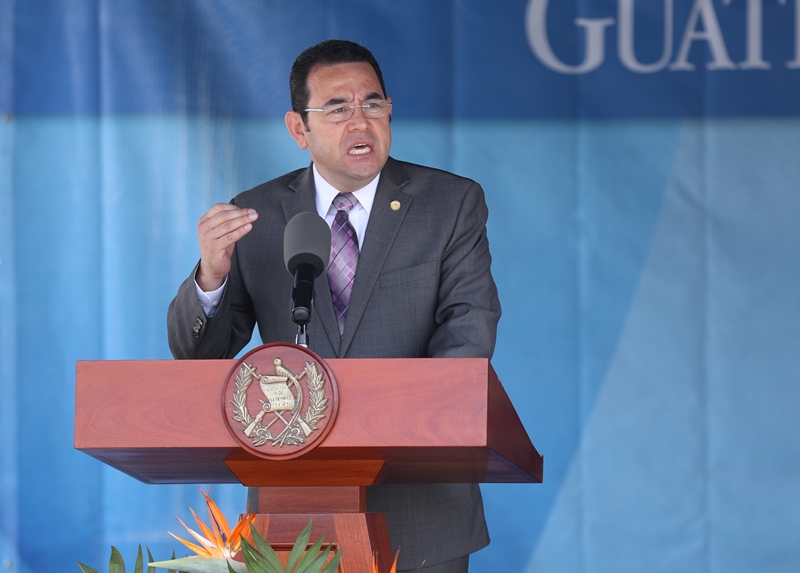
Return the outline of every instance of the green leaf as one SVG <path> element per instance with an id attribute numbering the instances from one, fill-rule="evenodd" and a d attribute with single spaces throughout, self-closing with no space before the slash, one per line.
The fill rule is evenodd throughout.
<path id="1" fill-rule="evenodd" d="M 180 573 L 182 572 L 177 572 L 174 570 L 168 570 L 167 573 Z M 171 560 L 175 560 L 175 553 L 173 549 Z"/>
<path id="2" fill-rule="evenodd" d="M 248 552 L 244 551 L 245 545 L 249 545 L 249 549 L 252 550 L 249 555 L 254 565 L 266 566 L 270 569 L 263 569 L 268 573 L 285 573 L 283 566 L 272 548 L 261 535 L 252 523 L 250 525 L 255 547 L 251 545 L 244 539 L 242 539 L 242 544 L 244 555 L 244 560 L 247 565 L 249 570 L 251 564 L 248 560 Z M 250 573 L 256 573 L 255 571 Z"/>
<path id="3" fill-rule="evenodd" d="M 296 569 L 293 573 L 319 573 L 324 564 L 324 558 L 322 555 L 318 554 L 307 553 L 308 559 L 304 558 L 298 565 Z M 327 553 L 325 553 L 325 557 L 327 557 Z"/>
<path id="4" fill-rule="evenodd" d="M 79 561 L 76 561 L 80 568 L 83 573 L 98 573 L 98 571 L 84 564 Z"/>
<path id="5" fill-rule="evenodd" d="M 336 552 L 334 556 L 328 564 L 323 570 L 322 573 L 336 573 L 341 557 L 341 547 L 340 550 Z"/>
<path id="6" fill-rule="evenodd" d="M 313 517 L 304 529 L 300 534 L 294 544 L 287 564 L 286 571 L 292 572 L 295 566 L 295 565 L 301 557 L 308 544 L 310 538 L 313 522 Z"/>
<path id="7" fill-rule="evenodd" d="M 298 565 L 297 566 L 294 573 L 313 573 L 315 568 L 309 568 L 316 560 L 319 555 L 320 549 L 324 540 L 324 535 L 314 543 L 311 548 L 308 549 Z M 316 571 L 318 571 L 323 568 L 320 564 Z M 328 551 L 330 550 L 330 546 L 328 546 Z M 305 544 L 307 547 L 307 539 Z M 298 537 L 298 543 L 300 540 Z"/>
<path id="8" fill-rule="evenodd" d="M 248 573 L 248 570 L 243 563 L 225 559 L 226 558 L 211 558 L 196 556 L 182 558 L 165 561 L 148 563 L 150 567 L 161 568 L 174 568 L 178 571 L 188 573 L 229 573 L 229 568 L 233 568 L 235 573 Z"/>
<path id="9" fill-rule="evenodd" d="M 244 538 L 241 545 L 244 561 L 248 569 L 249 573 L 284 573 L 283 567 L 270 547 L 268 547 L 268 551 L 266 555 L 261 553 Z"/>
<path id="10" fill-rule="evenodd" d="M 134 569 L 134 573 L 143 573 L 143 557 L 141 545 L 138 546 L 137 557 L 135 563 Z"/>
<path id="11" fill-rule="evenodd" d="M 148 563 L 153 562 L 154 560 L 151 552 L 147 546 L 146 549 L 148 557 Z M 148 573 L 156 573 L 156 569 L 157 568 L 148 566 Z M 173 559 L 174 557 L 174 551 L 173 553 Z"/>
<path id="12" fill-rule="evenodd" d="M 250 546 L 255 549 L 257 554 L 266 559 L 270 566 L 274 568 L 277 572 L 283 573 L 284 569 L 273 549 L 261 534 L 257 530 L 251 522 L 251 531 L 254 543 L 254 546 Z"/>
<path id="13" fill-rule="evenodd" d="M 111 556 L 109 562 L 109 573 L 125 573 L 125 567 L 124 560 L 116 547 L 112 546 L 111 549 Z"/>

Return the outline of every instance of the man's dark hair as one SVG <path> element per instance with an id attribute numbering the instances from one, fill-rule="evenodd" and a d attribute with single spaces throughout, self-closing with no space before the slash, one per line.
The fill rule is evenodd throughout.
<path id="1" fill-rule="evenodd" d="M 332 39 L 327 40 L 307 49 L 298 56 L 292 67 L 290 75 L 290 89 L 292 108 L 295 112 L 300 113 L 305 124 L 307 116 L 306 110 L 310 96 L 310 91 L 308 87 L 308 76 L 315 67 L 349 63 L 365 62 L 370 64 L 375 72 L 385 97 L 386 91 L 381 71 L 379 65 L 371 52 L 363 46 L 349 41 Z"/>

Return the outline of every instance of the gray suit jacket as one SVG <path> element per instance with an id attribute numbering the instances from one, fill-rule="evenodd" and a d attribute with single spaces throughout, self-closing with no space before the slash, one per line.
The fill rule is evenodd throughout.
<path id="1" fill-rule="evenodd" d="M 325 274 L 316 280 L 313 318 L 308 330 L 311 349 L 324 358 L 427 357 L 492 357 L 500 308 L 490 269 L 491 262 L 485 228 L 487 214 L 482 188 L 473 181 L 438 170 L 389 159 L 382 172 L 363 242 L 344 333 L 340 338 Z M 313 175 L 310 167 L 283 176 L 237 196 L 232 203 L 257 210 L 259 217 L 250 233 L 237 243 L 224 295 L 215 317 L 207 318 L 197 300 L 192 275 L 182 284 L 168 311 L 169 346 L 176 358 L 232 358 L 247 344 L 257 323 L 263 343 L 293 341 L 297 329 L 290 316 L 292 279 L 283 263 L 283 234 L 286 223 L 298 212 L 316 211 Z M 475 484 L 389 484 L 368 488 L 368 511 L 385 511 L 393 546 L 401 549 L 399 569 L 415 568 L 424 560 L 430 565 L 465 555 L 489 544 L 479 489 Z M 400 209 L 391 210 L 391 201 L 399 201 Z"/>

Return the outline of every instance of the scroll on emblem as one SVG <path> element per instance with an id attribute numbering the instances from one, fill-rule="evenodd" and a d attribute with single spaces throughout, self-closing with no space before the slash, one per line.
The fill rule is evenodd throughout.
<path id="1" fill-rule="evenodd" d="M 322 359 L 306 349 L 295 345 L 273 345 L 260 346 L 237 362 L 228 377 L 223 397 L 225 414 L 229 429 L 240 444 L 256 455 L 269 458 L 294 458 L 313 447 L 328 433 L 338 408 L 338 392 L 332 373 Z"/>

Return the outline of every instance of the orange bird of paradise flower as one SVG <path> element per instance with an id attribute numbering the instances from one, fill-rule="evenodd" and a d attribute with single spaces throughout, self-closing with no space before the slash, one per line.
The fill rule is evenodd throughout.
<path id="1" fill-rule="evenodd" d="M 196 520 L 201 531 L 202 535 L 188 527 L 181 519 L 177 518 L 181 524 L 201 545 L 187 541 L 169 532 L 172 536 L 201 557 L 231 559 L 240 551 L 242 537 L 252 543 L 252 535 L 249 525 L 255 521 L 255 514 L 245 514 L 231 530 L 225 517 L 213 500 L 206 493 L 201 490 L 207 504 L 211 526 L 207 526 L 196 514 L 194 510 L 190 508 L 193 516 Z"/>
<path id="2" fill-rule="evenodd" d="M 399 548 L 395 556 L 394 561 L 390 570 L 389 573 L 396 573 L 397 562 L 399 557 Z M 377 554 L 373 554 L 373 573 L 379 573 L 378 562 Z"/>

